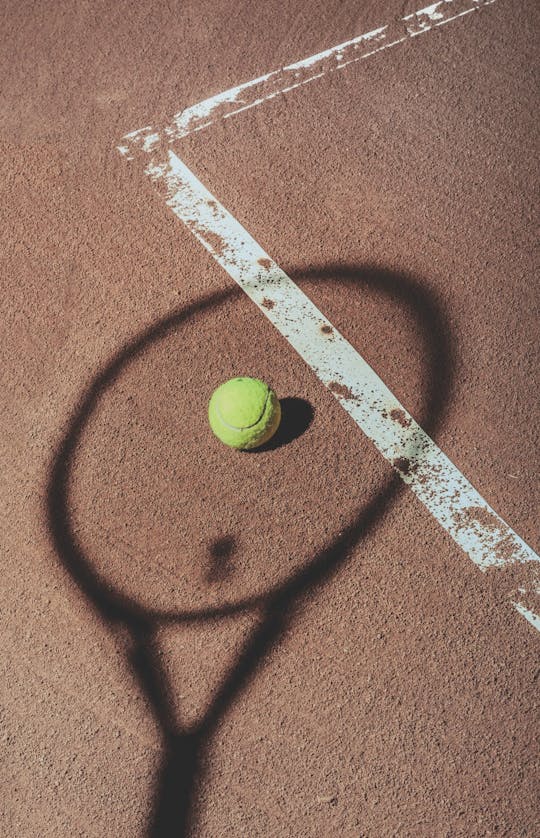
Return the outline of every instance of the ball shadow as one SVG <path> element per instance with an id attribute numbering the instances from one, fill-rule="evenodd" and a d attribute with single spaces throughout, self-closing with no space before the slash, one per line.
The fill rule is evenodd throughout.
<path id="1" fill-rule="evenodd" d="M 242 453 L 253 454 L 262 453 L 276 450 L 289 444 L 304 434 L 312 423 L 314 416 L 314 407 L 304 399 L 296 397 L 286 397 L 280 400 L 281 412 L 281 422 L 274 436 L 265 444 L 257 448 L 248 450 Z"/>

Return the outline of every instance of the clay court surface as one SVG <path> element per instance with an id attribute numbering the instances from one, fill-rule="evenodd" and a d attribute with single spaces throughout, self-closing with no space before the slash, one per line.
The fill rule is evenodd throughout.
<path id="1" fill-rule="evenodd" d="M 537 836 L 540 832 L 538 749 L 538 595 L 534 594 L 539 536 L 538 148 L 537 143 L 539 6 L 532 0 L 454 1 L 462 15 L 437 26 L 435 17 L 413 17 L 422 1 L 70 3 L 4 1 L 2 9 L 2 376 L 1 787 L 0 834 L 7 836 L 334 838 Z M 260 266 L 277 265 L 320 311 L 330 358 L 342 335 L 371 366 L 407 413 L 393 411 L 395 434 L 404 434 L 411 416 L 508 527 L 483 568 L 433 512 L 408 459 L 383 456 L 348 411 L 347 377 L 330 386 L 271 320 L 280 314 L 270 290 L 258 308 L 234 279 L 239 261 L 217 234 L 177 218 L 165 188 L 144 172 L 172 150 L 221 207 L 269 256 Z M 228 116 L 178 138 L 166 134 L 174 115 L 206 99 L 384 26 L 403 39 L 339 69 L 322 62 L 320 76 Z M 214 439 L 206 421 L 207 399 L 222 380 L 241 374 L 265 378 L 283 399 L 284 423 L 273 445 L 250 455 L 231 451 Z M 144 126 L 156 126 L 158 137 L 149 151 L 121 138 Z M 407 32 L 405 20 L 431 24 L 417 36 Z M 522 538 L 531 561 L 515 559 Z M 286 320 L 295 334 L 300 308 Z M 440 471 L 429 498 L 440 497 Z M 449 18 L 451 2 L 435 4 Z M 490 522 L 478 512 L 478 532 Z"/>

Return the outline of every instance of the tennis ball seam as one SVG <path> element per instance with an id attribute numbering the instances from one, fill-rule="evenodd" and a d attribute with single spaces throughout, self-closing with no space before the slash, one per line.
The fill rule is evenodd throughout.
<path id="1" fill-rule="evenodd" d="M 229 424 L 223 417 L 218 402 L 215 406 L 216 413 L 218 414 L 220 420 L 225 426 L 231 430 L 235 431 L 239 431 L 248 430 L 257 426 L 263 417 L 267 407 L 269 400 L 271 396 L 271 390 L 268 388 L 265 401 L 259 416 L 255 422 L 249 425 L 245 426 L 238 426 Z"/>

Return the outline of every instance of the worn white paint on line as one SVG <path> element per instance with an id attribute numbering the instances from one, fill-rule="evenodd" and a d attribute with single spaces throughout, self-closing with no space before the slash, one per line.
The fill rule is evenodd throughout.
<path id="1" fill-rule="evenodd" d="M 540 632 L 540 616 L 522 604 L 514 600 L 513 604 L 518 612 L 538 631 Z"/>
<path id="2" fill-rule="evenodd" d="M 518 563 L 538 565 L 540 557 L 502 520 L 414 420 L 351 345 L 337 332 L 304 294 L 171 151 L 161 162 L 153 160 L 146 170 L 154 179 L 163 180 L 169 193 L 168 204 L 220 264 L 231 275 L 313 369 L 385 457 L 391 461 L 422 502 L 459 545 L 482 570 Z M 328 50 L 210 98 L 176 115 L 172 125 L 164 130 L 164 138 L 150 126 L 128 134 L 118 150 L 132 160 L 130 150 L 154 151 L 164 139 L 170 142 L 260 104 L 333 71 L 468 14 L 495 0 L 440 0 L 388 26 L 384 26 Z M 540 632 L 540 618 L 518 599 L 512 604 Z M 540 593 L 540 582 L 535 582 L 531 591 L 520 587 L 519 594 Z M 399 38 L 389 39 L 398 26 Z"/>
<path id="3" fill-rule="evenodd" d="M 457 468 L 422 429 L 352 345 L 334 328 L 306 295 L 268 255 L 234 217 L 224 208 L 174 152 L 170 151 L 161 162 L 152 162 L 146 169 L 153 179 L 163 181 L 166 187 L 168 205 L 227 272 L 241 287 L 332 392 L 347 412 L 393 466 L 430 512 L 465 552 L 482 570 L 517 563 L 540 562 L 540 558 L 495 512 Z"/>
<path id="4" fill-rule="evenodd" d="M 429 6 L 297 62 L 266 74 L 213 96 L 176 114 L 171 125 L 164 128 L 162 133 L 150 125 L 125 135 L 122 144 L 118 147 L 122 154 L 129 156 L 138 149 L 144 152 L 154 151 L 162 141 L 172 142 L 209 126 L 218 121 L 252 108 L 350 64 L 368 57 L 472 12 L 484 6 L 492 4 L 496 0 L 440 0 Z"/>

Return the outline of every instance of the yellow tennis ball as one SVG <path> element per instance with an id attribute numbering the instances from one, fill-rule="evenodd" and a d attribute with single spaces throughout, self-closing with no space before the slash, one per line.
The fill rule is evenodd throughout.
<path id="1" fill-rule="evenodd" d="M 264 382 L 258 379 L 238 376 L 223 383 L 213 393 L 209 403 L 208 414 L 210 426 L 215 435 L 225 444 L 236 449 L 251 449 L 261 446 L 273 436 L 279 425 L 281 418 L 281 410 L 279 401 L 273 390 Z"/>

